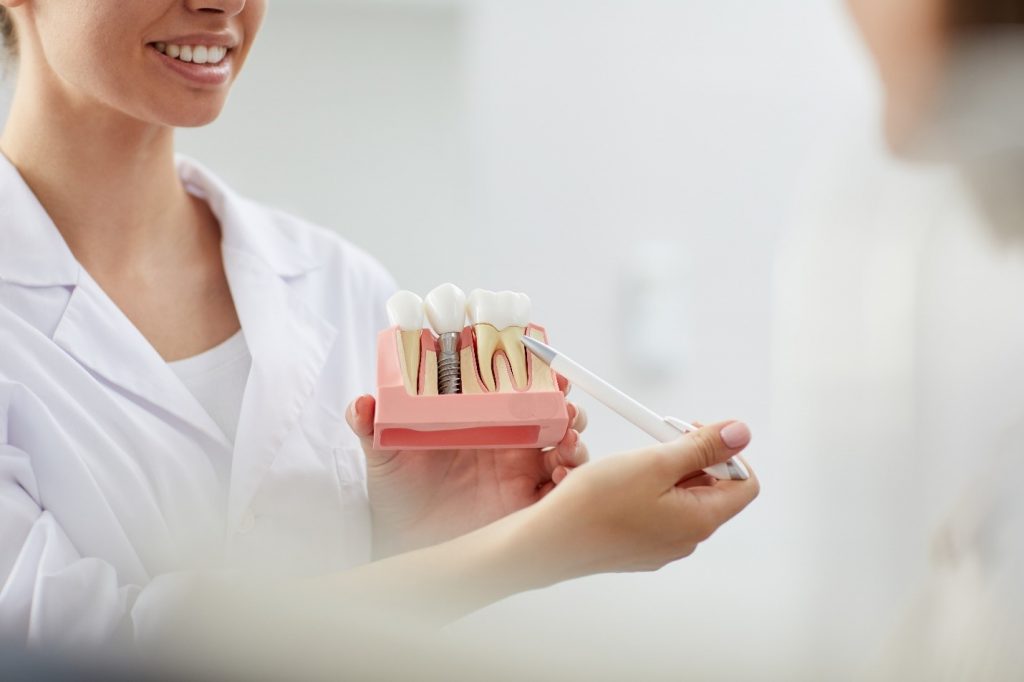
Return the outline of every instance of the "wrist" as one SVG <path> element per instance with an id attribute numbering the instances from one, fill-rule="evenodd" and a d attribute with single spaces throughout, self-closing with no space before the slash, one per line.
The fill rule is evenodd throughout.
<path id="1" fill-rule="evenodd" d="M 556 505 L 550 504 L 547 499 L 504 519 L 509 525 L 496 552 L 504 572 L 518 582 L 516 591 L 525 591 L 543 588 L 584 575 L 587 571 L 581 570 L 575 541 Z"/>

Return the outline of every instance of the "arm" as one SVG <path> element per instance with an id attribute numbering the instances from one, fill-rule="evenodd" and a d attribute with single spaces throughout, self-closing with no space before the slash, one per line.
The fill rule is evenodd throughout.
<path id="1" fill-rule="evenodd" d="M 448 622 L 518 592 L 544 587 L 565 580 L 601 572 L 652 570 L 689 555 L 720 526 L 745 508 L 759 493 L 757 480 L 716 482 L 704 476 L 691 477 L 692 473 L 736 455 L 749 443 L 749 432 L 742 424 L 708 426 L 675 442 L 631 452 L 580 467 L 542 501 L 485 527 L 445 543 L 382 560 L 339 575 L 321 579 L 331 592 L 370 609 L 388 608 L 426 617 L 432 621 Z"/>
<path id="2" fill-rule="evenodd" d="M 142 586 L 120 585 L 115 567 L 105 562 L 80 556 L 56 518 L 42 508 L 28 455 L 17 448 L 0 443 L 0 597 L 0 636 L 14 642 L 89 645 L 106 642 L 117 637 Z"/>

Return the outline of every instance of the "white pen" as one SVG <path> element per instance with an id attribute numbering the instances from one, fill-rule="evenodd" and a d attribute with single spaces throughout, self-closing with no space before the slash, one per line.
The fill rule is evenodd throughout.
<path id="1" fill-rule="evenodd" d="M 666 418 L 659 415 L 550 346 L 525 335 L 522 340 L 525 347 L 533 354 L 550 366 L 574 385 L 611 409 L 660 442 L 665 443 L 677 440 L 682 434 L 696 430 L 695 426 L 674 418 Z M 734 457 L 727 461 L 708 468 L 705 472 L 720 480 L 748 480 L 749 474 L 742 462 Z"/>

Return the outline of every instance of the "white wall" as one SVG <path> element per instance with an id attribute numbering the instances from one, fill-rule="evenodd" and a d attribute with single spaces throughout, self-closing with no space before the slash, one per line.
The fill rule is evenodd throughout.
<path id="1" fill-rule="evenodd" d="M 802 546 L 801 487 L 817 484 L 814 467 L 774 448 L 769 418 L 772 273 L 777 242 L 786 225 L 807 157 L 872 109 L 871 78 L 839 5 L 815 0 L 763 3 L 728 0 L 677 2 L 666 0 L 493 0 L 475 4 L 468 30 L 478 214 L 475 244 L 488 258 L 477 277 L 489 286 L 516 286 L 532 292 L 556 343 L 654 405 L 680 416 L 707 419 L 741 415 L 753 425 L 757 439 L 750 453 L 766 491 L 753 510 L 724 530 L 695 558 L 652 576 L 602 577 L 514 599 L 456 628 L 460 636 L 501 634 L 527 651 L 555 647 L 559 660 L 583 661 L 612 678 L 641 670 L 686 671 L 695 679 L 792 679 L 820 664 L 812 645 L 822 615 L 802 590 L 813 548 Z M 676 330 L 680 371 L 657 380 L 636 374 L 627 354 L 635 340 L 619 321 L 630 318 L 623 284 L 637 280 L 636 268 L 657 267 L 646 254 L 652 246 L 667 251 L 678 272 L 653 278 L 677 285 L 655 312 L 684 318 Z M 595 406 L 590 439 L 599 454 L 644 442 L 632 428 Z"/>
<path id="2" fill-rule="evenodd" d="M 772 261 L 807 155 L 869 108 L 872 94 L 865 63 L 837 1 L 802 0 L 479 0 L 475 2 L 276 2 L 264 34 L 222 120 L 205 130 L 182 132 L 179 148 L 207 163 L 246 193 L 332 227 L 378 256 L 406 286 L 422 292 L 447 279 L 466 287 L 515 288 L 530 292 L 554 342 L 658 408 L 687 419 L 746 418 L 757 437 L 750 455 L 764 482 L 763 499 L 692 559 L 656 575 L 600 577 L 509 600 L 452 629 L 453 638 L 506 639 L 532 655 L 587 660 L 607 671 L 667 670 L 696 679 L 791 679 L 806 675 L 815 657 L 807 644 L 813 604 L 807 603 L 794 562 L 815 550 L 801 545 L 795 491 L 814 482 L 812 470 L 774 448 L 769 418 Z M 577 394 L 593 415 L 589 441 L 596 456 L 646 442 L 639 433 Z M 653 378 L 629 353 L 635 348 L 672 357 L 673 370 Z M 639 314 L 628 287 L 644 286 L 654 302 Z M 630 330 L 639 327 L 663 338 L 654 348 L 639 344 Z"/>

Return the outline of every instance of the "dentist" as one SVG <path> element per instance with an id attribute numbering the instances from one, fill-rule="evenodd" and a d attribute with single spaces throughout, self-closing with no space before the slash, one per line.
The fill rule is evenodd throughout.
<path id="1" fill-rule="evenodd" d="M 757 496 L 757 481 L 719 483 L 691 474 L 743 451 L 751 435 L 741 422 L 718 423 L 686 438 L 573 469 L 586 462 L 582 414 L 555 451 L 377 453 L 361 447 L 372 426 L 373 398 L 351 399 L 372 388 L 373 347 L 393 281 L 375 261 L 332 234 L 238 196 L 200 164 L 174 155 L 174 129 L 215 121 L 263 23 L 267 0 L 0 0 L 0 29 L 19 79 L 8 122 L 0 143 L 0 637 L 17 643 L 91 645 L 136 639 L 176 614 L 191 583 L 200 576 L 253 572 L 290 584 L 455 618 L 513 593 L 596 572 L 654 569 L 686 555 Z"/>

